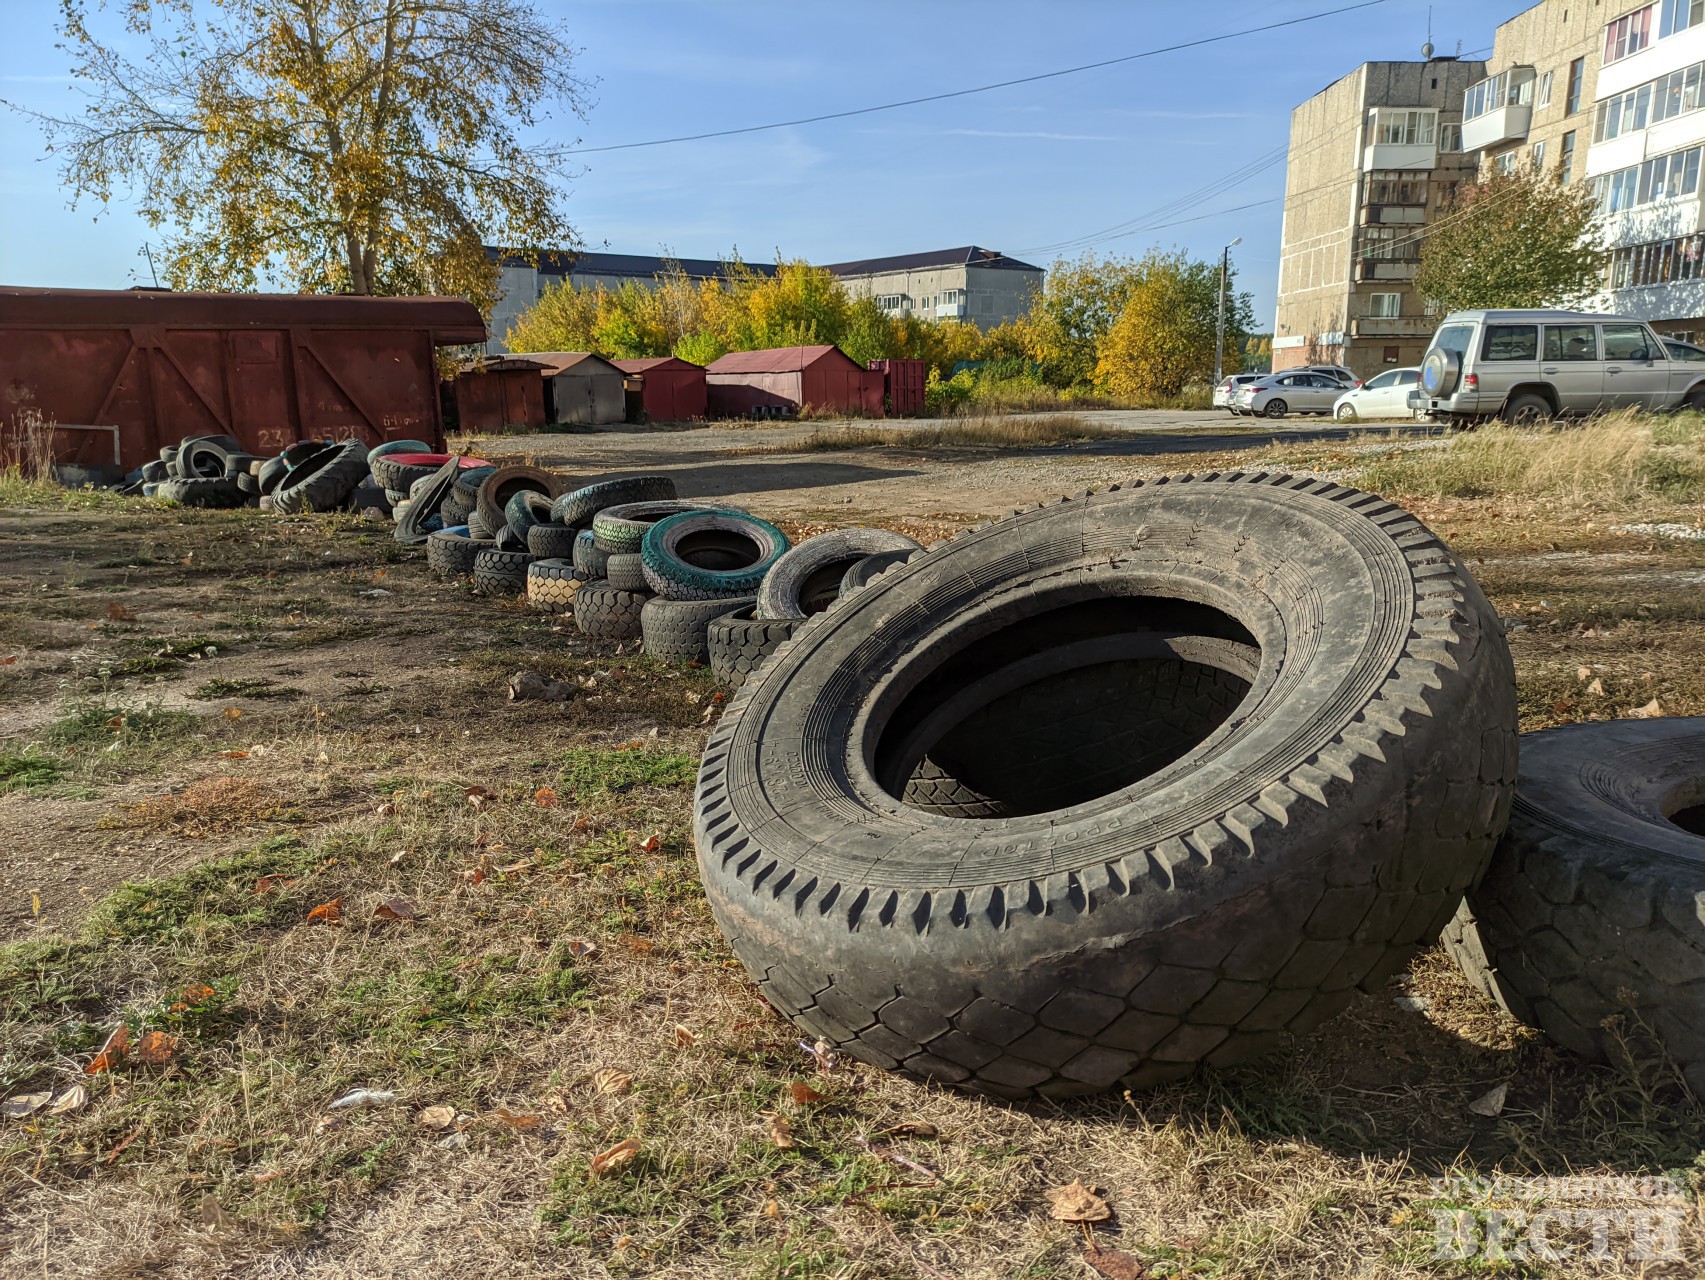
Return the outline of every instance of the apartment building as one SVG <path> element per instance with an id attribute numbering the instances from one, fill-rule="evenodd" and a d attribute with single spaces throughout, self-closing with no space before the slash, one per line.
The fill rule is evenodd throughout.
<path id="1" fill-rule="evenodd" d="M 1422 62 L 1368 62 L 1294 109 L 1292 117 L 1273 351 L 1273 370 L 1315 363 L 1345 364 L 1366 378 L 1386 367 L 1418 363 L 1435 324 L 1412 287 L 1424 228 L 1438 217 L 1462 183 L 1474 180 L 1478 156 L 1463 151 L 1461 112 L 1468 87 L 1487 78 L 1485 63 L 1435 56 L 1425 48 Z"/>
<path id="2" fill-rule="evenodd" d="M 1524 163 L 1557 170 L 1565 182 L 1579 181 L 1586 171 L 1586 155 L 1590 145 L 1600 49 L 1605 33 L 1607 10 L 1600 0 L 1545 0 L 1496 27 L 1486 77 L 1469 87 L 1463 100 L 1463 149 L 1478 156 L 1486 172 L 1511 171 Z"/>
<path id="3" fill-rule="evenodd" d="M 831 264 L 826 268 L 840 278 L 854 296 L 874 296 L 885 311 L 901 316 L 912 315 L 932 320 L 969 322 L 986 329 L 1017 318 L 1027 312 L 1033 296 L 1042 286 L 1045 269 L 975 245 L 950 249 Z"/>

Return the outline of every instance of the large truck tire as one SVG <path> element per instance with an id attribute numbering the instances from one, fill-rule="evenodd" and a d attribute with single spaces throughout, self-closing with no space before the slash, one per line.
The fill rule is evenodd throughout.
<path id="1" fill-rule="evenodd" d="M 1468 573 L 1421 522 L 1381 498 L 1315 478 L 1241 472 L 1181 477 L 1055 502 L 957 536 L 804 621 L 736 696 L 706 745 L 695 797 L 695 841 L 715 919 L 765 998 L 812 1036 L 879 1066 L 1003 1097 L 1053 1097 L 1116 1087 L 1141 1088 L 1268 1051 L 1340 1011 L 1355 988 L 1379 985 L 1437 936 L 1485 865 L 1507 819 L 1516 768 L 1516 695 L 1503 626 Z M 905 801 L 909 786 L 927 774 L 981 796 L 989 817 L 965 818 Z"/>
<path id="2" fill-rule="evenodd" d="M 1589 1061 L 1626 1063 L 1618 1036 L 1635 1045 L 1643 1058 L 1652 1039 L 1697 1095 L 1705 1091 L 1705 717 L 1591 722 L 1548 730 L 1522 738 L 1519 777 L 1509 827 L 1488 868 L 1444 933 L 1447 949 L 1468 978 L 1504 1009 Z"/>

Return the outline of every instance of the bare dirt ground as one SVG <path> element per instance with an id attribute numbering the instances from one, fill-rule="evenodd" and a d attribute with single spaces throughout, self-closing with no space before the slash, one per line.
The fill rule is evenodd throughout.
<path id="1" fill-rule="evenodd" d="M 1624 1073 L 1573 1061 L 1483 1003 L 1438 955 L 1277 1057 L 1147 1094 L 1033 1108 L 996 1105 L 860 1068 L 823 1071 L 753 995 L 704 908 L 689 838 L 691 778 L 719 696 L 705 674 L 593 648 L 558 620 L 439 581 L 382 526 L 343 516 L 290 519 L 79 499 L 0 512 L 0 1096 L 87 1090 L 62 1113 L 0 1120 L 0 1275 L 57 1277 L 1089 1277 L 1084 1231 L 1051 1219 L 1046 1191 L 1078 1179 L 1100 1187 L 1116 1212 L 1094 1239 L 1152 1276 L 1697 1275 L 1705 1257 L 1695 1181 L 1675 1263 L 1632 1263 L 1624 1226 L 1606 1263 L 1577 1231 L 1572 1256 L 1497 1264 L 1436 1258 L 1434 1213 L 1464 1204 L 1429 1179 L 1458 1174 L 1670 1173 L 1696 1180 L 1705 1112 L 1643 1055 Z M 578 476 L 662 468 L 691 493 L 729 497 L 801 534 L 822 525 L 879 522 L 932 537 L 1062 492 L 1169 471 L 1281 459 L 1330 473 L 1353 469 L 1383 437 L 1236 435 L 1187 423 L 1018 456 L 993 450 L 736 454 L 801 427 L 551 436 L 478 443 L 481 453 L 533 457 Z M 1525 729 L 1660 704 L 1665 714 L 1705 714 L 1705 542 L 1620 532 L 1616 519 L 1482 498 L 1409 503 L 1461 550 L 1512 629 Z M 568 704 L 509 703 L 504 678 L 525 666 L 579 685 Z M 118 1025 L 154 1046 L 110 1072 L 85 1071 Z M 358 1087 L 395 1095 L 369 1107 L 329 1107 Z M 1509 1096 L 1495 1116 L 1468 1107 L 1501 1083 Z M 1696 524 L 1698 509 L 1664 508 L 1641 517 Z"/>

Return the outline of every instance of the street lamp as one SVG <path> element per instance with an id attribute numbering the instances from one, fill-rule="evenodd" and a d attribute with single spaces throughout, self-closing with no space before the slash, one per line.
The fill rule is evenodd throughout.
<path id="1" fill-rule="evenodd" d="M 1216 338 L 1216 360 L 1214 385 L 1217 387 L 1223 379 L 1223 363 L 1224 353 L 1226 292 L 1230 249 L 1242 243 L 1242 237 L 1235 238 L 1223 248 L 1218 295 L 1218 314 Z"/>

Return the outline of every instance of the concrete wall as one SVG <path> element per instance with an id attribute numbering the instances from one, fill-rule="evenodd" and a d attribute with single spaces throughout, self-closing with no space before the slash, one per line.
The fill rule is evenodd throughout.
<path id="1" fill-rule="evenodd" d="M 1041 288 L 1044 272 L 1040 269 L 993 268 L 952 264 L 947 266 L 859 275 L 841 275 L 841 280 L 855 297 L 897 295 L 910 302 L 893 313 L 899 315 L 912 315 L 928 320 L 960 318 L 984 330 L 1020 317 L 1028 308 L 1033 293 Z M 937 299 L 946 291 L 963 291 L 966 311 L 962 317 L 939 315 Z"/>

